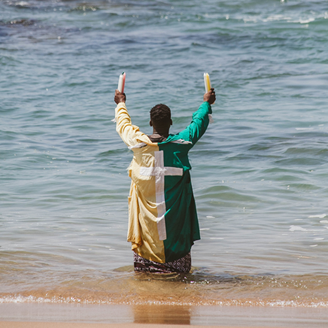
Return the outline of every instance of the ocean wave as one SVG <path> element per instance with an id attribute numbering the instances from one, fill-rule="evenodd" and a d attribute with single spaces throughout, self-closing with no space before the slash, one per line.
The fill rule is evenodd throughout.
<path id="1" fill-rule="evenodd" d="M 313 215 L 307 216 L 310 218 L 325 218 L 326 216 L 326 214 L 324 213 L 322 214 Z"/>
<path id="2" fill-rule="evenodd" d="M 235 19 L 243 21 L 245 23 L 256 23 L 260 22 L 264 23 L 279 22 L 302 24 L 308 24 L 317 21 L 317 20 L 328 19 L 328 12 L 323 13 L 314 13 L 310 15 L 299 13 L 295 13 L 292 15 L 276 14 L 265 16 L 262 14 L 257 14 L 244 16 L 238 15 L 234 16 L 229 14 L 229 19 Z"/>
<path id="3" fill-rule="evenodd" d="M 167 300 L 153 298 L 140 300 L 132 299 L 131 298 L 111 300 L 82 299 L 77 297 L 61 297 L 45 298 L 41 297 L 16 295 L 18 296 L 12 296 L 0 297 L 0 304 L 20 304 L 24 303 L 53 304 L 73 304 L 96 305 L 162 305 L 185 306 L 242 306 L 247 307 L 251 306 L 264 307 L 283 307 L 306 308 L 328 308 L 328 300 L 321 301 L 301 300 L 296 300 L 248 299 L 215 300 L 206 300 L 195 297 L 191 300 L 173 300 L 165 299 Z"/>
<path id="4" fill-rule="evenodd" d="M 117 272 L 116 277 L 107 277 L 99 280 L 85 277 L 67 279 L 60 284 L 45 286 L 28 290 L 23 287 L 19 292 L 19 286 L 12 286 L 9 290 L 16 290 L 16 292 L 0 293 L 0 303 L 34 303 L 73 304 L 91 304 L 162 305 L 195 305 L 244 306 L 295 307 L 328 307 L 328 278 L 325 274 L 295 276 L 266 274 L 262 275 L 245 275 L 215 274 L 195 269 L 193 274 L 184 275 L 174 274 L 163 275 L 149 274 L 136 274 L 132 272 L 122 275 L 126 270 L 124 266 L 123 271 Z"/>

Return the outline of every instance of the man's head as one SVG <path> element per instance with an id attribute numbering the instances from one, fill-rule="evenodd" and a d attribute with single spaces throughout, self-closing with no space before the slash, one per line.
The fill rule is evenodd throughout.
<path id="1" fill-rule="evenodd" d="M 158 104 L 151 109 L 150 114 L 150 126 L 153 126 L 154 130 L 156 130 L 156 132 L 161 134 L 169 131 L 170 125 L 172 125 L 171 115 L 171 111 L 169 107 L 163 104 Z"/>

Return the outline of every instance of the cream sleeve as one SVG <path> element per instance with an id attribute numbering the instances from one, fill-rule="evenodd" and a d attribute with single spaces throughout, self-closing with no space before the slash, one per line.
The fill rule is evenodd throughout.
<path id="1" fill-rule="evenodd" d="M 125 144 L 129 147 L 133 147 L 140 143 L 152 144 L 150 140 L 147 135 L 140 131 L 138 126 L 132 125 L 130 116 L 127 110 L 125 103 L 121 101 L 117 106 L 115 110 L 116 130 Z"/>

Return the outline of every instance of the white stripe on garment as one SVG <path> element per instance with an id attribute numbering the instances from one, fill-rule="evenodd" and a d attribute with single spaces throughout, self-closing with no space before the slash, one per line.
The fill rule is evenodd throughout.
<path id="1" fill-rule="evenodd" d="M 155 151 L 155 167 L 140 167 L 140 175 L 147 176 L 155 176 L 156 198 L 156 203 L 158 215 L 156 219 L 159 237 L 160 240 L 165 240 L 167 237 L 166 233 L 165 216 L 166 211 L 165 198 L 165 191 L 164 187 L 165 180 L 165 176 L 183 176 L 183 169 L 175 167 L 164 167 L 164 151 Z"/>

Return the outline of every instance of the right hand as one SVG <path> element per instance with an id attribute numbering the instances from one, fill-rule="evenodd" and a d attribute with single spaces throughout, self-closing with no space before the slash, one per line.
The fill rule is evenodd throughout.
<path id="1" fill-rule="evenodd" d="M 205 93 L 203 98 L 204 100 L 204 102 L 210 102 L 208 103 L 212 105 L 215 102 L 216 98 L 216 97 L 215 93 L 214 88 L 211 88 L 209 92 Z"/>
<path id="2" fill-rule="evenodd" d="M 118 103 L 123 102 L 125 103 L 126 101 L 126 97 L 125 93 L 121 93 L 120 91 L 116 89 L 115 92 L 114 100 L 116 104 L 120 104 Z"/>

